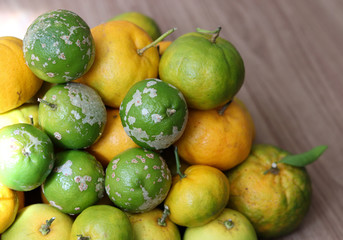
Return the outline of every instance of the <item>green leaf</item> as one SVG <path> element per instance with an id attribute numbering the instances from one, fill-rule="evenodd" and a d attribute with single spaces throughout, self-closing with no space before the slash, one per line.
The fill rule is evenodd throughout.
<path id="1" fill-rule="evenodd" d="M 282 163 L 298 167 L 304 167 L 309 164 L 312 163 L 318 159 L 324 152 L 328 147 L 329 146 L 324 145 L 320 145 L 306 152 L 299 154 L 293 155 L 289 155 L 281 159 L 278 163 Z"/>

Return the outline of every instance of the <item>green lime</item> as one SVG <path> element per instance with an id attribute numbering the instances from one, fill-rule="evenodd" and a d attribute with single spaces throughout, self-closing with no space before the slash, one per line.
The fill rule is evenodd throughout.
<path id="1" fill-rule="evenodd" d="M 89 70 L 94 61 L 95 51 L 94 41 L 89 26 L 80 16 L 73 12 L 61 9 L 42 14 L 29 26 L 23 40 L 23 46 L 24 56 L 27 64 L 34 74 L 46 81 L 54 83 L 62 83 L 71 81 L 80 77 Z"/>
<path id="2" fill-rule="evenodd" d="M 29 191 L 34 189 L 43 183 L 46 178 L 50 173 L 54 165 L 54 151 L 53 144 L 48 136 L 44 132 L 30 124 L 24 123 L 20 123 L 16 124 L 10 125 L 0 129 L 0 182 L 9 188 L 19 191 Z"/>
<path id="3" fill-rule="evenodd" d="M 56 154 L 56 161 L 54 169 L 42 186 L 42 190 L 44 195 L 51 205 L 68 214 L 76 214 L 81 212 L 88 207 L 94 204 L 104 196 L 104 182 L 105 174 L 101 164 L 90 154 L 84 151 L 76 150 L 66 150 L 68 151 L 63 151 Z"/>
<path id="4" fill-rule="evenodd" d="M 124 212 L 117 208 L 112 206 L 106 205 L 96 205 L 94 206 L 90 206 L 77 216 L 72 226 L 70 237 L 70 240 L 109 240 L 113 239 L 124 240 L 132 240 L 133 236 L 132 227 L 128 218 Z"/>
<path id="5" fill-rule="evenodd" d="M 185 231 L 183 240 L 193 240 L 197 239 L 208 240 L 214 239 L 219 240 L 257 240 L 257 236 L 254 228 L 248 219 L 241 213 L 235 210 L 225 208 L 219 216 L 215 219 L 204 225 L 196 227 L 188 227 Z"/>
<path id="6" fill-rule="evenodd" d="M 136 144 L 142 147 L 153 150 L 165 149 L 171 145 L 180 138 L 185 129 L 188 117 L 188 110 L 186 102 L 182 94 L 178 89 L 171 85 L 158 79 L 145 79 L 133 85 L 125 96 L 120 106 L 119 111 L 123 126 L 125 131 Z"/>
<path id="7" fill-rule="evenodd" d="M 114 204 L 120 208 L 128 212 L 146 212 L 153 209 L 165 199 L 171 186 L 171 174 L 169 169 L 163 158 L 158 153 L 148 150 L 140 148 L 131 148 L 114 157 L 107 167 L 106 172 L 105 186 L 106 192 Z"/>
<path id="8" fill-rule="evenodd" d="M 110 21 L 113 20 L 123 20 L 131 22 L 135 24 L 140 27 L 147 32 L 150 37 L 154 40 L 161 36 L 161 31 L 158 25 L 155 20 L 148 16 L 144 14 L 137 12 L 125 12 L 123 13 L 118 15 L 110 19 Z"/>
<path id="9" fill-rule="evenodd" d="M 243 84 L 245 72 L 244 64 L 241 56 L 235 47 L 228 41 L 218 36 L 220 28 L 212 34 L 199 32 L 193 32 L 185 34 L 179 37 L 166 49 L 161 58 L 159 68 L 159 75 L 162 80 L 171 84 L 178 88 L 185 96 L 188 106 L 195 109 L 204 110 L 212 109 L 223 105 L 233 99 Z"/>
<path id="10" fill-rule="evenodd" d="M 90 87 L 81 83 L 69 82 L 70 83 L 58 84 L 52 87 L 48 90 L 39 104 L 38 115 L 39 123 L 42 128 L 50 137 L 56 146 L 69 149 L 76 149 L 85 148 L 93 144 L 100 136 L 104 129 L 107 118 L 106 108 L 97 92 Z"/>

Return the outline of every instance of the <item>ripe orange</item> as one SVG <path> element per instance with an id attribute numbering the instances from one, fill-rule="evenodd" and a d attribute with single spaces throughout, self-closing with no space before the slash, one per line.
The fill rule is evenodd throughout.
<path id="1" fill-rule="evenodd" d="M 309 208 L 311 200 L 311 182 L 310 177 L 304 167 L 296 167 L 286 164 L 276 162 L 291 154 L 274 146 L 262 144 L 253 146 L 250 156 L 245 161 L 236 167 L 228 171 L 227 175 L 230 182 L 230 188 L 231 194 L 228 207 L 236 210 L 244 214 L 250 221 L 253 225 L 259 237 L 264 238 L 275 238 L 283 236 L 295 230 L 301 223 Z M 277 168 L 272 168 L 273 164 L 277 163 Z"/>
<path id="2" fill-rule="evenodd" d="M 0 105 L 0 114 L 20 106 L 34 96 L 41 86 L 43 81 L 35 76 L 27 66 L 25 62 L 22 49 L 23 45 L 22 40 L 14 37 L 0 37 L 0 80 L 1 78 L 0 87 L 0 94 L 1 98 Z"/>
<path id="3" fill-rule="evenodd" d="M 170 212 L 169 219 L 180 226 L 194 227 L 203 225 L 218 217 L 228 203 L 230 191 L 229 182 L 224 173 L 213 167 L 202 165 L 193 165 L 188 167 L 184 173 L 184 178 L 179 175 L 174 176 L 172 186 L 168 194 L 164 204 L 169 207 Z"/>
<path id="4" fill-rule="evenodd" d="M 113 158 L 115 156 L 129 148 L 138 147 L 125 132 L 121 122 L 118 109 L 108 108 L 106 109 L 107 115 L 107 121 L 103 133 L 97 142 L 92 145 L 86 150 L 96 157 L 97 160 L 102 163 L 105 168 Z"/>
<path id="5" fill-rule="evenodd" d="M 14 221 L 18 210 L 19 204 L 18 196 L 16 191 L 10 189 L 0 183 L 0 234 L 4 232 Z"/>
<path id="6" fill-rule="evenodd" d="M 208 110 L 198 110 L 190 109 L 188 122 L 185 131 L 179 140 L 175 144 L 178 148 L 179 154 L 182 159 L 190 164 L 202 164 L 215 167 L 224 171 L 229 169 L 244 161 L 249 154 L 254 137 L 254 126 L 252 118 L 244 104 L 235 97 L 222 114 L 219 112 L 220 108 Z"/>
<path id="7" fill-rule="evenodd" d="M 90 29 L 94 38 L 96 51 L 95 60 L 90 70 L 78 81 L 86 84 L 95 89 L 101 96 L 105 104 L 110 107 L 119 108 L 121 102 L 129 89 L 134 83 L 147 78 L 155 78 L 158 74 L 159 54 L 157 48 L 153 47 L 146 50 L 140 55 L 137 51 L 143 48 L 152 42 L 151 38 L 146 32 L 136 25 L 129 21 L 109 21 Z"/>

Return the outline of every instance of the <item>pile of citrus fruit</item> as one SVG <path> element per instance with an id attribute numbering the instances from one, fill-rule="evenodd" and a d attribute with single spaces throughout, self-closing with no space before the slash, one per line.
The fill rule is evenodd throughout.
<path id="1" fill-rule="evenodd" d="M 244 84 L 245 71 L 243 59 L 233 44 L 220 36 L 222 29 L 206 30 L 198 28 L 171 41 L 164 40 L 177 29 L 175 27 L 162 34 L 158 25 L 152 18 L 136 12 L 123 13 L 91 29 L 81 17 L 71 11 L 61 9 L 42 14 L 29 26 L 23 39 L 1 36 L 0 42 L 0 236 L 3 240 L 26 239 L 73 239 L 77 240 L 128 239 L 240 239 L 275 238 L 289 234 L 299 228 L 311 204 L 311 179 L 305 167 L 320 157 L 327 147 L 319 146 L 300 154 L 292 154 L 275 146 L 254 142 L 255 134 L 254 122 L 246 106 L 236 95 Z"/>

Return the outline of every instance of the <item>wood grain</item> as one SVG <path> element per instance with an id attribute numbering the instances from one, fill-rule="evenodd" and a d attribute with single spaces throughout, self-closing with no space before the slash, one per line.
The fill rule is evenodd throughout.
<path id="1" fill-rule="evenodd" d="M 59 8 L 65 8 L 76 12 L 92 27 L 106 21 L 115 15 L 127 11 L 139 11 L 154 18 L 164 32 L 175 26 L 179 29 L 168 38 L 172 40 L 187 32 L 194 31 L 196 27 L 212 29 L 222 26 L 221 36 L 232 42 L 242 54 L 246 68 L 246 77 L 244 85 L 238 95 L 246 104 L 254 118 L 256 129 L 256 143 L 271 143 L 294 153 L 300 153 L 318 145 L 325 144 L 330 147 L 318 161 L 307 167 L 313 181 L 313 200 L 311 208 L 300 229 L 283 239 L 342 239 L 343 233 L 341 218 L 343 211 L 342 163 L 343 149 L 342 137 L 343 133 L 343 81 L 342 77 L 343 63 L 343 0 L 299 0 L 295 1 L 277 0 L 262 0 L 258 1 L 246 0 L 235 1 L 231 0 L 177 0 L 169 1 L 147 0 L 108 0 L 100 1 L 73 0 L 48 1 L 32 0 L 0 0 L 0 35 L 14 35 L 22 38 L 28 26 L 37 16 L 46 11 Z"/>

